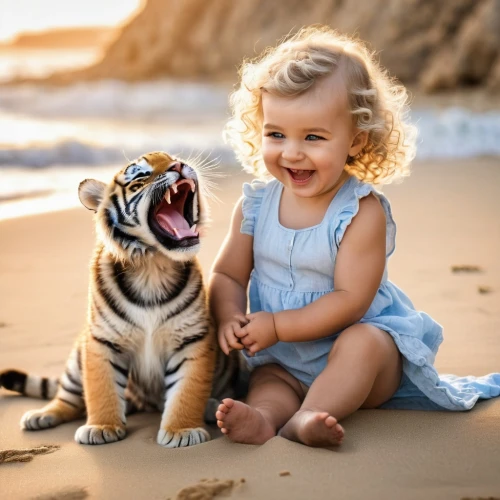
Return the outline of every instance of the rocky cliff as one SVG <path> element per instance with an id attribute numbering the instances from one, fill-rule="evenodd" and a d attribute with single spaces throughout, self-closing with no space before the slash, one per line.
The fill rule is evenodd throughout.
<path id="1" fill-rule="evenodd" d="M 264 47 L 275 44 L 276 40 L 304 25 L 323 22 L 347 33 L 355 33 L 368 42 L 391 73 L 406 83 L 414 84 L 426 92 L 474 85 L 500 91 L 500 0 L 453 0 L 444 2 L 433 0 L 275 0 L 148 0 L 141 12 L 126 26 L 108 49 L 102 61 L 83 73 L 86 78 L 119 78 L 134 80 L 166 76 L 188 78 L 236 79 L 236 70 L 243 57 L 254 57 Z"/>

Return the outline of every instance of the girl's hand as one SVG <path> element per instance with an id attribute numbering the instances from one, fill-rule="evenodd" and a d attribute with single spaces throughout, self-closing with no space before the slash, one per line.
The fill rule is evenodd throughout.
<path id="1" fill-rule="evenodd" d="M 227 355 L 234 349 L 240 350 L 244 348 L 243 344 L 241 344 L 237 334 L 240 334 L 242 325 L 243 327 L 248 323 L 248 319 L 242 314 L 236 314 L 227 321 L 219 326 L 218 333 L 218 342 L 223 352 Z"/>
<path id="2" fill-rule="evenodd" d="M 250 356 L 260 351 L 277 343 L 279 340 L 276 332 L 273 314 L 268 312 L 256 312 L 258 313 L 247 314 L 246 318 L 249 322 L 238 331 L 234 333 L 239 339 L 247 351 Z"/>

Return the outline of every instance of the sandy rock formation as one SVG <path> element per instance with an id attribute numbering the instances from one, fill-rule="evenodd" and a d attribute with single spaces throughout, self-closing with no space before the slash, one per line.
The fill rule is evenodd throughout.
<path id="1" fill-rule="evenodd" d="M 164 76 L 188 78 L 236 79 L 236 70 L 243 57 L 254 57 L 264 47 L 275 44 L 276 40 L 304 25 L 323 22 L 347 33 L 356 33 L 378 52 L 381 62 L 396 76 L 404 82 L 420 85 L 426 92 L 470 85 L 500 87 L 500 0 L 454 0 L 447 2 L 431 0 L 372 0 L 365 2 L 352 0 L 148 0 L 143 9 L 122 31 L 115 41 L 110 45 L 102 61 L 82 74 L 88 78 L 119 78 L 134 80 Z"/>

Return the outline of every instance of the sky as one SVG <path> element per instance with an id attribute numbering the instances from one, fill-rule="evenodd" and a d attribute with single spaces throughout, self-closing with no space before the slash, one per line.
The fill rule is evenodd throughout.
<path id="1" fill-rule="evenodd" d="M 142 4 L 142 0 L 0 0 L 0 42 L 12 38 L 18 33 L 28 31 L 42 31 L 50 28 L 84 26 L 112 26 L 118 24 L 128 18 Z"/>

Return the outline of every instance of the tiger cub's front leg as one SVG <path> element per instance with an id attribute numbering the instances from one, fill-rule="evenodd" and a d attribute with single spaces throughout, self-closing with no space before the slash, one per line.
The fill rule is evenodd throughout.
<path id="1" fill-rule="evenodd" d="M 101 338 L 96 334 L 88 334 L 82 346 L 83 382 L 87 412 L 87 423 L 76 431 L 75 440 L 81 444 L 104 444 L 118 441 L 124 438 L 126 434 L 126 423 L 125 412 L 126 408 L 125 391 L 128 379 L 129 359 L 119 346 Z"/>
<path id="2" fill-rule="evenodd" d="M 202 443 L 210 440 L 210 435 L 203 427 L 205 409 L 211 390 L 215 364 L 214 333 L 211 327 L 202 339 L 179 350 L 167 361 L 165 371 L 165 405 L 157 441 L 160 445 L 170 448 L 190 446 Z"/>

